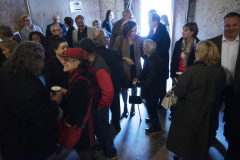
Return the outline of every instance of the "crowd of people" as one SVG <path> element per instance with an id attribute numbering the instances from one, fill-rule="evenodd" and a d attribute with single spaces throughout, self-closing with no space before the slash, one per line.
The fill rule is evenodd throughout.
<path id="1" fill-rule="evenodd" d="M 188 22 L 183 27 L 182 36 L 175 44 L 170 63 L 169 54 L 170 42 L 168 18 L 165 14 L 161 16 L 153 9 L 148 12 L 149 33 L 147 37 L 139 36 L 137 29 L 137 24 L 133 19 L 133 15 L 131 9 L 125 9 L 120 20 L 116 21 L 112 10 L 107 11 L 105 20 L 93 19 L 92 26 L 87 26 L 83 15 L 75 16 L 76 30 L 73 25 L 74 21 L 71 17 L 64 17 L 64 24 L 60 23 L 58 14 L 53 14 L 53 23 L 48 24 L 45 37 L 40 27 L 33 24 L 29 15 L 23 15 L 22 19 L 25 25 L 21 32 L 23 42 L 19 43 L 13 37 L 12 29 L 8 26 L 0 26 L 0 76 L 0 153 L 4 159 L 46 159 L 56 152 L 58 143 L 64 147 L 67 143 L 70 148 L 74 148 L 81 159 L 86 160 L 92 160 L 92 149 L 96 138 L 103 149 L 104 156 L 110 159 L 117 159 L 118 155 L 111 133 L 110 124 L 117 130 L 121 130 L 120 119 L 121 115 L 120 104 L 120 92 L 123 100 L 124 109 L 122 117 L 135 116 L 135 104 L 131 104 L 130 113 L 128 107 L 128 92 L 130 88 L 132 97 L 137 95 L 137 87 L 141 88 L 141 96 L 146 102 L 146 106 L 149 117 L 145 120 L 152 125 L 146 129 L 147 134 L 162 130 L 157 110 L 162 107 L 161 103 L 166 93 L 166 84 L 170 74 L 174 87 L 174 93 L 178 98 L 176 106 L 172 107 L 170 117 L 172 121 L 166 143 L 166 147 L 178 157 L 190 159 L 206 159 L 211 143 L 216 136 L 219 120 L 218 115 L 223 103 L 225 104 L 224 123 L 225 121 L 224 134 L 229 144 L 226 160 L 240 159 L 238 152 L 240 148 L 240 111 L 239 107 L 240 85 L 240 54 L 239 47 L 240 15 L 234 12 L 228 13 L 223 19 L 223 35 L 207 40 L 200 41 L 197 37 L 199 29 L 196 22 Z M 71 136 L 64 142 L 63 134 L 68 131 L 67 127 L 76 133 L 74 142 Z M 61 88 L 57 93 L 53 92 L 54 85 Z M 110 122 L 109 118 L 109 108 L 113 114 Z M 44 76 L 44 84 L 39 78 L 40 74 Z M 141 59 L 145 60 L 142 68 Z"/>

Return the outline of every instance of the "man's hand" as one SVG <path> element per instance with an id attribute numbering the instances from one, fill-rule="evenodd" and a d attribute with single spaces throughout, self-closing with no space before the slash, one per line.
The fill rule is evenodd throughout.
<path id="1" fill-rule="evenodd" d="M 135 78 L 132 80 L 132 83 L 135 87 L 136 85 L 136 84 L 138 80 L 139 79 Z"/>

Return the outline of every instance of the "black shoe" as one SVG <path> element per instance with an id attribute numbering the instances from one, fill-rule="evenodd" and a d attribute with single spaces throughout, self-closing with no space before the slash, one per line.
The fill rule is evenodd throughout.
<path id="1" fill-rule="evenodd" d="M 146 118 L 145 120 L 147 123 L 151 123 L 151 122 L 150 118 Z"/>
<path id="2" fill-rule="evenodd" d="M 124 111 L 122 115 L 122 117 L 123 117 L 127 118 L 129 114 L 129 113 Z"/>
<path id="3" fill-rule="evenodd" d="M 121 128 L 120 123 L 115 123 L 111 122 L 111 125 L 117 130 L 121 130 Z"/>
<path id="4" fill-rule="evenodd" d="M 135 116 L 135 112 L 130 112 L 130 117 L 131 117 Z"/>
<path id="5" fill-rule="evenodd" d="M 161 127 L 155 127 L 157 128 L 151 127 L 150 128 L 146 128 L 145 131 L 148 133 L 152 133 L 157 131 L 161 131 Z"/>

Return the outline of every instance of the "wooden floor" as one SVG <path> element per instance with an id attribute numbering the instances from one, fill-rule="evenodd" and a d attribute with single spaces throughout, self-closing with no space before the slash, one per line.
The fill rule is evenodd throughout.
<path id="1" fill-rule="evenodd" d="M 140 120 L 138 108 L 136 105 L 136 115 L 130 119 L 130 117 L 121 119 L 121 126 L 122 128 L 120 132 L 116 131 L 112 126 L 112 131 L 115 145 L 117 149 L 118 153 L 118 160 L 173 160 L 173 153 L 169 152 L 165 146 L 166 139 L 171 122 L 168 120 L 169 112 L 164 109 L 159 109 L 160 123 L 162 127 L 162 131 L 157 132 L 150 134 L 145 133 L 145 128 L 150 126 L 144 121 L 148 116 L 147 111 L 144 104 L 139 105 L 142 121 L 140 124 Z M 218 132 L 216 141 L 214 142 L 209 151 L 209 155 L 207 159 L 210 160 L 224 160 L 224 156 L 226 155 L 226 149 L 228 145 L 222 133 L 223 124 L 222 122 L 223 112 L 221 111 L 219 116 L 220 126 Z M 64 150 L 60 155 L 55 158 L 58 160 L 78 160 L 79 158 L 74 150 Z M 97 160 L 106 160 L 106 158 L 102 156 L 102 151 L 98 151 L 93 153 Z M 121 102 L 122 110 L 123 108 L 123 103 Z M 130 104 L 128 107 L 130 111 Z"/>
<path id="2" fill-rule="evenodd" d="M 121 119 L 121 126 L 122 128 L 120 132 L 118 132 L 112 127 L 112 131 L 115 145 L 117 149 L 118 153 L 118 160 L 173 160 L 173 154 L 166 149 L 165 144 L 169 128 L 171 122 L 168 120 L 169 112 L 164 109 L 159 109 L 160 123 L 162 127 L 162 131 L 150 134 L 145 134 L 145 128 L 150 126 L 144 121 L 148 116 L 144 103 L 139 106 L 141 114 L 142 121 L 140 124 L 140 120 L 138 108 L 136 105 L 136 115 L 130 119 L 130 117 Z M 208 160 L 224 160 L 224 156 L 226 153 L 227 144 L 222 134 L 223 125 L 222 121 L 223 113 L 221 110 L 219 117 L 220 126 L 217 135 L 217 139 L 209 151 L 209 155 Z M 79 160 L 79 158 L 75 151 L 76 150 L 68 149 L 70 150 L 63 149 L 60 155 L 56 156 L 56 155 L 48 159 L 50 160 L 54 159 L 59 160 Z M 106 158 L 102 156 L 102 151 L 94 151 L 94 157 L 98 160 L 106 160 Z M 121 101 L 121 105 L 123 109 L 123 104 Z M 130 111 L 130 104 L 128 107 Z"/>

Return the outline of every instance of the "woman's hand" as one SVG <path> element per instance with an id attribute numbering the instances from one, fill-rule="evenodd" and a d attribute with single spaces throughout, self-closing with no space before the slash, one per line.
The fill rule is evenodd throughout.
<path id="1" fill-rule="evenodd" d="M 66 94 L 67 93 L 67 89 L 63 88 L 61 88 L 61 92 L 62 90 L 63 94 Z"/>
<path id="2" fill-rule="evenodd" d="M 124 57 L 124 59 L 128 64 L 129 66 L 134 65 L 136 64 L 129 58 L 128 57 Z"/>
<path id="3" fill-rule="evenodd" d="M 132 83 L 135 87 L 136 86 L 136 82 L 139 80 L 136 78 L 135 77 L 132 81 Z"/>
<path id="4" fill-rule="evenodd" d="M 56 94 L 58 95 L 55 95 L 51 96 L 51 100 L 55 100 L 59 105 L 62 99 L 63 93 L 63 91 L 61 90 Z"/>
<path id="5" fill-rule="evenodd" d="M 178 81 L 176 77 L 174 79 L 176 84 L 177 82 L 178 84 Z"/>

